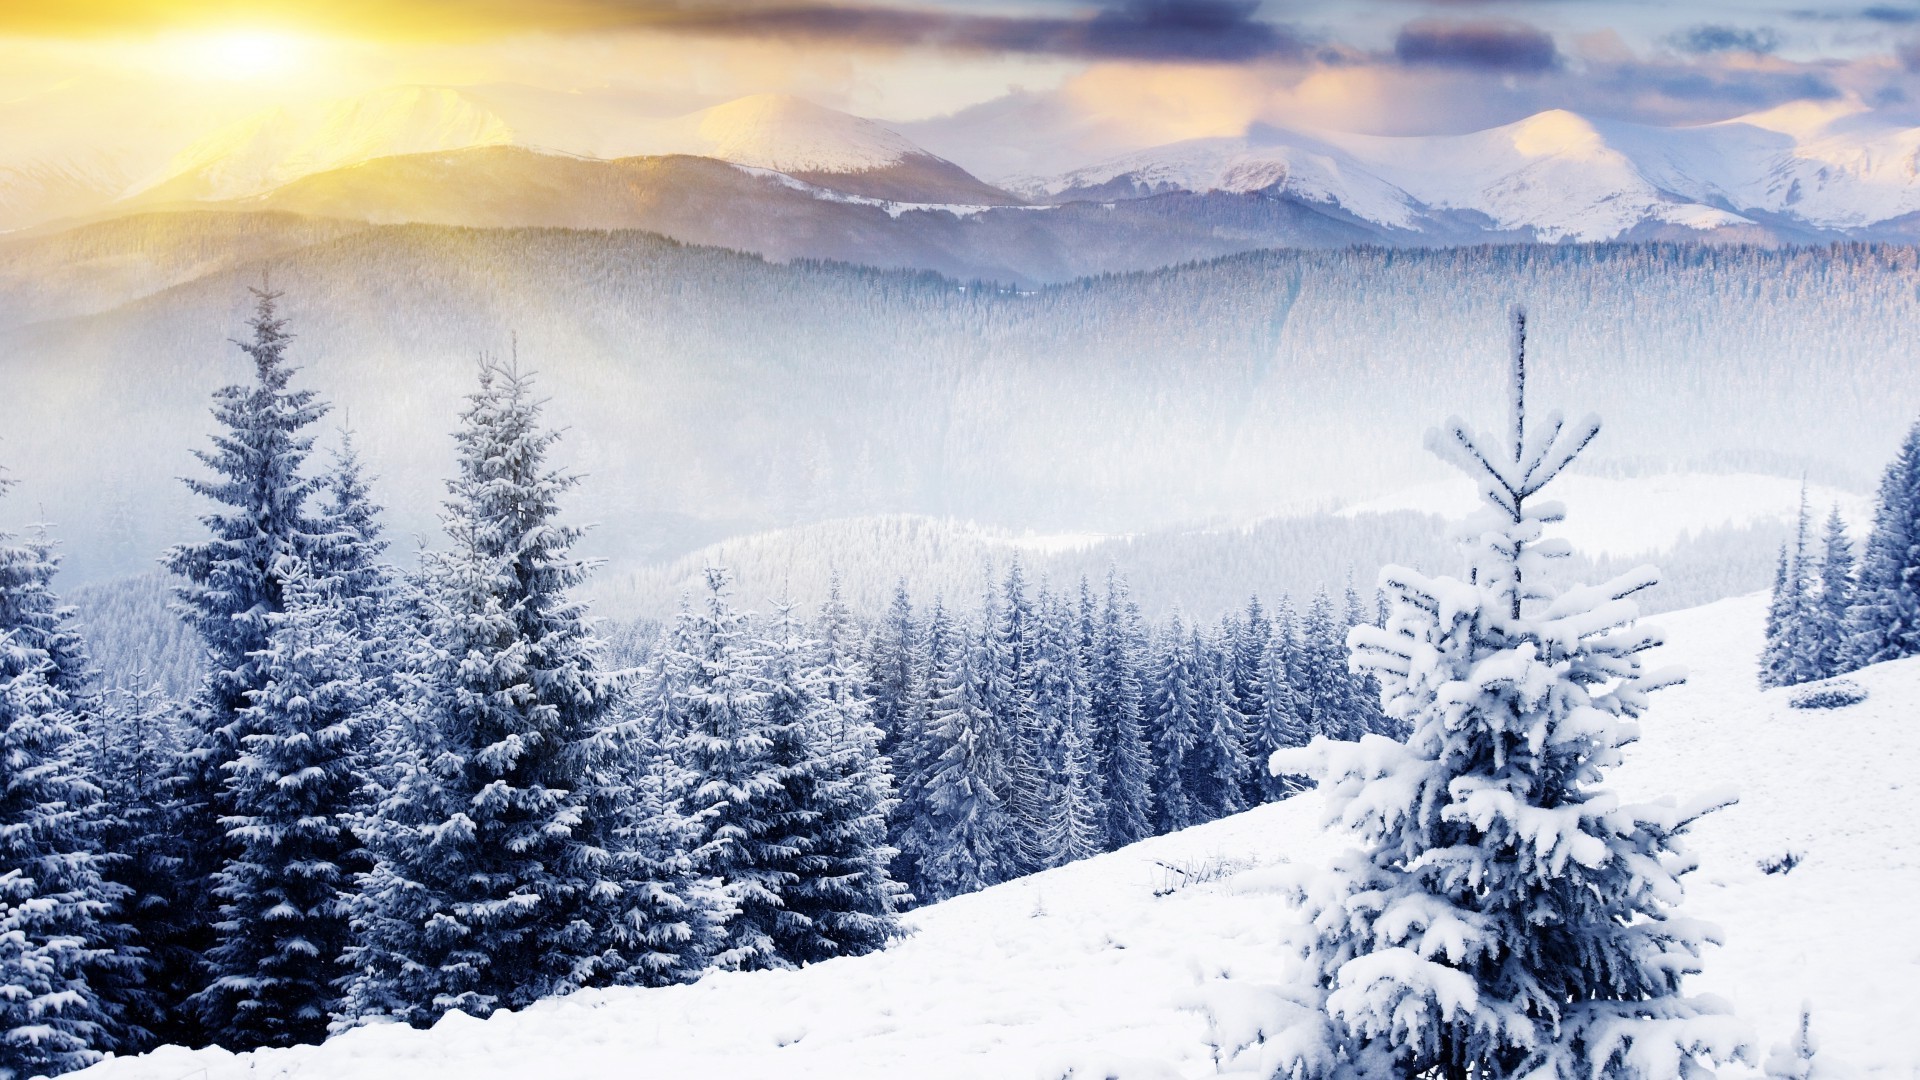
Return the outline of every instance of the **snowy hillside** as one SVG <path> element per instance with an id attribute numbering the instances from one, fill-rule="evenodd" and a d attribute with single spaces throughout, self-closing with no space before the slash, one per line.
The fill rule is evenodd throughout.
<path id="1" fill-rule="evenodd" d="M 1802 489 L 1799 480 L 1748 473 L 1718 474 L 1679 472 L 1621 479 L 1571 473 L 1560 482 L 1559 497 L 1580 511 L 1555 530 L 1583 554 L 1627 557 L 1667 551 L 1687 535 L 1769 521 L 1791 525 Z M 1411 511 L 1456 520 L 1476 506 L 1478 497 L 1469 481 L 1454 479 L 1406 489 L 1340 509 L 1343 516 Z M 1805 492 L 1816 517 L 1838 504 L 1845 519 L 1863 535 L 1871 519 L 1872 501 L 1863 495 L 1821 486 L 1808 486 Z"/>
<path id="2" fill-rule="evenodd" d="M 95 1080 L 155 1080 L 290 1077 L 320 1080 L 633 1076 L 1025 1078 L 1251 1076 L 1288 970 L 1284 941 L 1293 916 L 1273 888 L 1283 875 L 1319 865 L 1342 841 L 1322 827 L 1319 800 L 1311 794 L 913 913 L 913 935 L 880 955 L 829 962 L 796 972 L 711 976 L 692 986 L 587 993 L 481 1022 L 454 1013 L 429 1032 L 386 1027 L 351 1032 L 323 1046 L 240 1054 L 167 1048 L 142 1058 L 110 1061 L 85 1074 Z M 1750 596 L 1660 618 L 1670 642 L 1652 661 L 1687 665 L 1691 681 L 1660 694 L 1617 782 L 1624 797 L 1693 796 L 1732 787 L 1742 800 L 1700 824 L 1691 845 L 1703 865 L 1690 879 L 1684 912 L 1720 925 L 1726 944 L 1709 952 L 1695 988 L 1728 998 L 1764 1047 L 1786 1039 L 1803 1000 L 1810 1004 L 1824 1064 L 1848 1065 L 1869 1077 L 1908 1077 L 1920 1068 L 1920 1038 L 1909 1021 L 1920 1008 L 1920 926 L 1905 915 L 1920 884 L 1920 790 L 1908 773 L 1920 749 L 1920 659 L 1881 665 L 1853 676 L 1871 695 L 1864 703 L 1828 712 L 1789 709 L 1786 692 L 1753 688 L 1764 599 Z M 1800 861 L 1784 874 L 1762 870 L 1791 852 Z"/>
<path id="3" fill-rule="evenodd" d="M 1869 114 L 1856 102 L 1802 102 L 1706 126 L 1660 127 L 1594 119 L 1555 109 L 1495 128 L 1462 134 L 1389 137 L 1255 127 L 1242 137 L 1201 139 L 1142 150 L 1056 176 L 1008 181 L 1010 187 L 1040 198 L 1129 197 L 1170 192 L 1275 192 L 1334 207 L 1386 229 L 1443 236 L 1474 229 L 1547 241 L 1602 241 L 1629 236 L 1703 234 L 1724 229 L 1844 232 L 1897 222 L 1920 207 L 1920 133 Z"/>

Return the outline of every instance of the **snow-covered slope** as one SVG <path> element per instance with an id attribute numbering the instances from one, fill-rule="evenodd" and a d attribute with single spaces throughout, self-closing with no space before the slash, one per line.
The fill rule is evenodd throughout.
<path id="1" fill-rule="evenodd" d="M 1558 481 L 1557 496 L 1576 510 L 1556 531 L 1586 555 L 1627 557 L 1668 551 L 1686 535 L 1729 526 L 1738 527 L 1769 520 L 1792 523 L 1802 488 L 1799 480 L 1759 474 L 1670 473 L 1626 478 L 1571 474 Z M 1478 505 L 1478 496 L 1469 481 L 1454 479 L 1402 490 L 1342 508 L 1341 515 L 1411 511 L 1457 519 Z M 1863 531 L 1871 520 L 1871 499 L 1859 494 L 1821 486 L 1808 486 L 1806 493 L 1812 515 L 1821 520 L 1836 505 L 1851 527 Z"/>
<path id="2" fill-rule="evenodd" d="M 310 1080 L 492 1080 L 529 1076 L 763 1078 L 1167 1078 L 1259 1074 L 1260 1036 L 1271 1029 L 1277 987 L 1291 978 L 1284 942 L 1294 915 L 1274 889 L 1283 875 L 1318 865 L 1342 844 L 1311 794 L 926 909 L 909 916 L 914 934 L 883 953 L 790 972 L 711 976 L 690 987 L 585 993 L 482 1022 L 454 1014 L 429 1032 L 387 1027 L 350 1032 L 324 1046 L 239 1055 L 172 1048 L 95 1067 L 90 1080 L 218 1080 L 297 1076 Z M 1703 865 L 1689 880 L 1686 913 L 1717 923 L 1726 933 L 1694 987 L 1729 999 L 1765 1045 L 1786 1039 L 1803 999 L 1810 1005 L 1824 1060 L 1902 1080 L 1920 1069 L 1920 925 L 1906 915 L 1920 883 L 1920 789 L 1909 773 L 1920 752 L 1920 659 L 1882 665 L 1854 676 L 1871 694 L 1865 703 L 1827 712 L 1789 709 L 1786 692 L 1754 689 L 1764 599 L 1750 596 L 1660 618 L 1670 642 L 1652 661 L 1688 665 L 1689 684 L 1660 693 L 1616 785 L 1625 797 L 1692 796 L 1732 786 L 1742 801 L 1699 825 L 1691 845 Z M 1791 851 L 1801 859 L 1789 873 L 1766 874 L 1761 866 Z"/>
<path id="3" fill-rule="evenodd" d="M 1039 199 L 1133 197 L 1170 191 L 1285 192 L 1310 202 L 1330 204 L 1387 229 L 1442 235 L 1473 229 L 1550 241 L 1599 241 L 1629 236 L 1682 235 L 1732 229 L 1749 236 L 1763 229 L 1784 235 L 1902 227 L 1899 219 L 1920 210 L 1920 129 L 1900 127 L 1849 101 L 1796 103 L 1720 123 L 1670 128 L 1592 119 L 1564 110 L 1547 111 L 1507 125 L 1465 134 L 1390 137 L 1256 127 L 1241 137 L 1194 140 L 1143 150 L 1051 177 L 1017 179 L 1008 185 Z"/>

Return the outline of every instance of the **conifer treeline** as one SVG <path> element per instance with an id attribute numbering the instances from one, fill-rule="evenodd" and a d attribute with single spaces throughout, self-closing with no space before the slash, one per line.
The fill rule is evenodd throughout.
<path id="1" fill-rule="evenodd" d="M 1858 562 L 1837 507 L 1828 514 L 1815 551 L 1808 505 L 1802 498 L 1794 541 L 1780 550 L 1766 626 L 1766 645 L 1760 663 L 1760 683 L 1767 687 L 1789 686 L 1836 676 L 1873 664 L 1920 653 L 1920 424 L 1915 424 L 1882 476 L 1871 530 Z"/>
<path id="2" fill-rule="evenodd" d="M 460 417 L 440 547 L 412 574 L 386 563 L 377 507 L 349 436 L 324 464 L 313 453 L 327 402 L 294 384 L 275 294 L 260 291 L 246 342 L 253 378 L 215 394 L 216 435 L 191 488 L 210 503 L 204 539 L 167 551 L 181 614 L 205 645 L 207 678 L 185 702 L 152 689 L 102 690 L 72 617 L 50 589 L 59 559 L 45 537 L 0 537 L 0 732 L 7 775 L 0 820 L 0 1074 L 55 1073 L 163 1042 L 246 1048 L 304 1043 L 376 1017 L 425 1026 L 452 1009 L 480 1015 L 584 987 L 671 984 L 714 969 L 782 967 L 875 950 L 899 932 L 898 911 L 1238 810 L 1291 790 L 1259 767 L 1274 748 L 1386 729 L 1369 688 L 1347 673 L 1342 640 L 1349 622 L 1372 621 L 1357 595 L 1316 599 L 1302 618 L 1254 603 L 1215 627 L 1147 626 L 1119 576 L 1060 595 L 1011 565 L 967 616 L 935 600 L 922 616 L 902 587 L 888 616 L 864 626 L 834 592 L 820 612 L 740 613 L 718 568 L 633 670 L 611 671 L 586 609 L 570 596 L 589 572 L 559 506 L 576 479 L 548 463 L 556 435 L 518 367 L 487 361 Z"/>

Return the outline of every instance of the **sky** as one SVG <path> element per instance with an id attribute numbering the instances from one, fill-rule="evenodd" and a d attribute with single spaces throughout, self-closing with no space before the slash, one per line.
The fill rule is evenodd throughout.
<path id="1" fill-rule="evenodd" d="M 1393 134 L 1476 130 L 1556 107 L 1603 117 L 1667 124 L 1720 120 L 1794 101 L 1847 103 L 1920 125 L 1920 0 L 1346 0 L 998 0 L 764 0 L 755 4 L 706 0 L 10 0 L 0 5 L 0 136 L 19 148 L 87 141 L 123 146 L 176 144 L 187 133 L 289 102 L 350 97 L 393 84 L 534 87 L 636 114 L 673 115 L 751 93 L 782 92 L 897 124 L 954 116 L 961 127 L 1019 108 L 1128 127 L 1135 141 L 1237 133 L 1259 123 Z"/>

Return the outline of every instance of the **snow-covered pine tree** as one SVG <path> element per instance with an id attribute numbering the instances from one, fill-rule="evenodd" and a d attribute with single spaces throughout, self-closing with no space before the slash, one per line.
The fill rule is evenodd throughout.
<path id="1" fill-rule="evenodd" d="M 358 806 L 366 711 L 371 698 L 369 654 L 345 580 L 290 567 L 285 573 L 282 610 L 269 616 L 268 647 L 254 660 L 265 682 L 241 717 L 246 733 L 239 756 L 230 766 L 225 823 L 235 854 L 212 877 L 220 904 L 215 944 L 205 957 L 212 981 L 193 1000 L 215 1042 L 234 1050 L 320 1042 L 339 1008 L 344 954 L 350 943 L 349 908 L 355 875 L 366 870 L 361 846 L 348 824 Z"/>
<path id="2" fill-rule="evenodd" d="M 1033 598 L 1028 595 L 1023 565 L 1017 557 L 1011 561 L 1001 587 L 1000 603 L 993 602 L 991 585 L 982 615 L 982 640 L 996 673 L 985 684 L 997 694 L 987 702 L 1006 735 L 1008 752 L 1002 801 L 1009 815 L 1016 846 L 1008 852 L 1016 874 L 1037 871 L 1052 864 L 1045 837 L 1049 816 L 1050 777 L 1048 767 L 1049 726 L 1053 718 L 1041 715 L 1037 700 L 1039 618 Z"/>
<path id="3" fill-rule="evenodd" d="M 1836 504 L 1826 520 L 1819 563 L 1817 594 L 1810 600 L 1808 644 L 1811 650 L 1810 667 L 1815 679 L 1829 678 L 1844 672 L 1847 647 L 1847 614 L 1853 603 L 1853 577 L 1854 557 L 1845 522 Z"/>
<path id="4" fill-rule="evenodd" d="M 725 568 L 710 567 L 705 571 L 705 600 L 683 613 L 675 637 L 683 653 L 673 660 L 684 669 L 669 711 L 677 755 L 692 786 L 682 796 L 682 807 L 694 826 L 693 864 L 698 872 L 719 879 L 729 913 L 712 963 L 725 970 L 752 970 L 782 965 L 777 924 L 785 917 L 783 894 L 796 878 L 791 867 L 800 854 L 792 835 L 784 773 L 774 759 L 776 733 L 771 726 L 745 617 L 733 607 Z M 787 716 L 783 723 L 794 725 L 800 718 Z"/>
<path id="5" fill-rule="evenodd" d="M 1230 624 L 1224 628 L 1219 640 L 1209 641 L 1196 625 L 1192 635 L 1192 652 L 1196 659 L 1198 738 L 1184 756 L 1184 787 L 1200 820 L 1214 820 L 1247 808 L 1241 797 L 1246 775 L 1253 770 L 1245 755 L 1245 737 L 1242 718 L 1233 700 L 1234 643 Z"/>
<path id="6" fill-rule="evenodd" d="M 1564 511 L 1534 497 L 1592 441 L 1600 423 L 1529 415 L 1525 395 L 1524 317 L 1516 314 L 1508 430 L 1497 436 L 1474 434 L 1456 418 L 1428 437 L 1428 446 L 1476 480 L 1486 506 L 1459 531 L 1468 559 L 1468 579 L 1433 578 L 1396 566 L 1381 572 L 1395 606 L 1385 629 L 1363 625 L 1350 634 L 1356 664 L 1378 672 L 1388 713 L 1413 725 L 1406 743 L 1369 735 L 1356 746 L 1319 738 L 1308 748 L 1276 754 L 1275 770 L 1315 774 L 1328 794 L 1328 814 L 1356 829 L 1361 844 L 1299 890 L 1312 931 L 1304 952 L 1317 1004 L 1288 1035 L 1297 1077 L 1602 1077 L 1667 1080 L 1704 1075 L 1698 1060 L 1749 1054 L 1745 1032 L 1719 1005 L 1680 994 L 1711 932 L 1673 913 L 1688 862 L 1680 834 L 1713 804 L 1681 811 L 1671 801 L 1627 806 L 1597 785 L 1633 739 L 1648 693 L 1681 677 L 1642 669 L 1641 654 L 1660 641 L 1657 631 L 1636 626 L 1634 596 L 1656 580 L 1646 567 L 1602 585 L 1557 592 L 1543 580 L 1544 562 L 1569 550 L 1540 536 Z"/>
<path id="7" fill-rule="evenodd" d="M 1910 430 L 1896 456 L 1886 469 L 1880 487 L 1873 526 L 1862 555 L 1854 603 L 1849 613 L 1848 667 L 1852 669 L 1920 653 L 1920 423 Z"/>
<path id="8" fill-rule="evenodd" d="M 547 464 L 557 433 L 542 426 L 542 405 L 517 367 L 486 362 L 456 434 L 458 467 L 442 519 L 453 550 L 428 554 L 434 656 L 441 657 L 431 727 L 403 802 L 389 792 L 364 839 L 379 863 L 362 887 L 369 895 L 350 1003 L 422 1025 L 455 1008 L 480 1016 L 586 986 L 623 981 L 638 959 L 622 950 L 644 881 L 622 881 L 617 834 L 622 823 L 606 809 L 621 798 L 618 755 L 611 739 L 613 687 L 597 666 L 598 647 L 584 607 L 569 596 L 590 568 L 569 553 L 581 530 L 558 522 L 559 499 L 577 480 Z"/>
<path id="9" fill-rule="evenodd" d="M 1129 598 L 1124 580 L 1110 566 L 1097 627 L 1094 632 L 1089 703 L 1093 763 L 1104 804 L 1104 847 L 1110 851 L 1154 834 L 1153 759 L 1143 725 L 1143 665 L 1145 650 L 1138 611 Z"/>
<path id="10" fill-rule="evenodd" d="M 185 722 L 183 712 L 143 670 L 131 673 L 127 686 L 110 690 L 86 720 L 87 771 L 101 790 L 102 829 L 98 849 L 112 855 L 102 873 L 108 882 L 125 890 L 116 918 L 126 924 L 138 969 L 123 966 L 94 974 L 90 980 L 104 1003 L 120 1014 L 120 1052 L 141 1052 L 171 1030 L 167 992 L 151 983 L 156 971 L 192 970 L 197 958 L 190 956 L 155 957 L 150 944 L 179 940 L 174 912 L 178 906 L 176 872 L 180 862 L 175 839 L 177 809 L 169 782 Z"/>
<path id="11" fill-rule="evenodd" d="M 878 950 L 900 931 L 894 909 L 899 890 L 886 869 L 895 851 L 886 845 L 885 816 L 891 804 L 891 777 L 878 751 L 879 733 L 870 722 L 865 700 L 852 690 L 864 681 L 864 673 L 848 669 L 833 641 L 851 628 L 851 619 L 834 588 L 821 614 L 819 637 L 810 640 L 788 606 L 777 608 L 758 674 L 771 762 L 781 781 L 784 803 L 777 811 L 774 835 L 783 838 L 787 858 L 777 866 L 791 876 L 779 890 L 780 911 L 766 927 L 780 961 L 802 964 Z"/>
<path id="12" fill-rule="evenodd" d="M 394 571 L 381 560 L 388 545 L 377 520 L 382 508 L 372 500 L 369 484 L 351 431 L 342 429 L 329 470 L 323 475 L 317 523 L 322 530 L 309 570 L 329 581 L 328 591 L 341 599 L 361 636 L 371 637 Z"/>
<path id="13" fill-rule="evenodd" d="M 1204 725 L 1201 674 L 1193 640 L 1176 612 L 1164 632 L 1154 667 L 1146 714 L 1146 725 L 1151 734 L 1155 828 L 1160 834 L 1183 829 L 1207 819 L 1189 786 L 1189 756 L 1203 737 Z"/>
<path id="14" fill-rule="evenodd" d="M 1250 766 L 1244 770 L 1241 797 L 1242 806 L 1253 806 L 1265 801 L 1265 768 L 1250 767 L 1252 763 L 1263 762 L 1274 747 L 1266 744 L 1261 734 L 1268 709 L 1266 701 L 1267 683 L 1263 676 L 1263 667 L 1273 632 L 1271 620 L 1257 595 L 1251 597 L 1242 616 L 1232 623 L 1232 697 L 1243 737 L 1242 756 Z"/>
<path id="15" fill-rule="evenodd" d="M 1347 672 L 1343 636 L 1331 599 L 1324 591 L 1314 597 L 1302 622 L 1296 656 L 1299 665 L 1298 700 L 1315 733 L 1346 741 L 1358 739 L 1363 732 L 1350 712 L 1353 699 L 1350 677 Z"/>
<path id="16" fill-rule="evenodd" d="M 1003 666 L 995 657 L 994 635 L 985 628 L 964 640 L 951 676 L 936 683 L 927 726 L 928 737 L 937 748 L 924 789 L 924 847 L 917 843 L 919 875 L 915 893 L 922 902 L 931 903 L 999 883 L 1021 873 L 1020 837 L 1002 793 L 1010 789 L 1011 736 L 992 704 L 1007 698 Z M 996 623 L 996 601 L 989 590 L 984 628 Z"/>
<path id="17" fill-rule="evenodd" d="M 1306 778 L 1272 773 L 1264 766 L 1274 751 L 1308 745 L 1314 733 L 1310 722 L 1303 714 L 1300 696 L 1295 689 L 1294 680 L 1297 668 L 1291 605 L 1283 598 L 1276 610 L 1275 630 L 1263 657 L 1261 677 L 1265 686 L 1263 715 L 1255 722 L 1257 752 L 1250 754 L 1254 772 L 1262 777 L 1262 801 L 1274 801 L 1295 794 L 1306 786 Z"/>
<path id="18" fill-rule="evenodd" d="M 1790 575 L 1791 562 L 1787 545 L 1783 542 L 1777 555 L 1776 568 L 1765 621 L 1763 650 L 1759 660 L 1759 685 L 1764 688 L 1784 686 L 1789 663 L 1787 655 L 1795 618 L 1795 598 Z"/>
<path id="19" fill-rule="evenodd" d="M 6 783 L 0 786 L 0 1075 L 17 1078 L 70 1071 L 98 1060 L 102 1051 L 139 1043 L 145 1032 L 121 1029 L 121 1017 L 98 995 L 91 978 L 100 972 L 125 981 L 138 981 L 137 954 L 123 951 L 129 942 L 114 913 L 128 891 L 103 879 L 101 791 L 83 774 L 79 693 L 87 678 L 85 649 L 49 587 L 59 562 L 45 540 L 24 544 L 0 532 L 0 760 L 5 762 Z M 11 484 L 0 476 L 0 493 Z"/>
<path id="20" fill-rule="evenodd" d="M 1036 715 L 1040 718 L 1043 781 L 1047 783 L 1046 818 L 1040 846 L 1049 866 L 1057 866 L 1090 856 L 1101 850 L 1098 777 L 1093 773 L 1089 742 L 1088 680 L 1075 610 L 1065 598 L 1043 593 L 1039 606 L 1035 654 Z"/>
<path id="21" fill-rule="evenodd" d="M 892 758 L 897 779 L 896 802 L 889 819 L 889 844 L 896 849 L 891 875 L 912 894 L 901 902 L 921 902 L 926 898 L 919 868 L 921 860 L 941 839 L 932 834 L 927 791 L 944 748 L 932 724 L 934 701 L 958 682 L 964 646 L 960 631 L 946 610 L 943 599 L 936 596 L 914 655 L 913 695 L 907 704 L 905 724 L 913 736 L 897 745 Z"/>
<path id="22" fill-rule="evenodd" d="M 191 732 L 176 775 L 181 888 L 176 913 L 181 939 L 152 942 L 161 958 L 198 955 L 211 946 L 216 900 L 209 879 L 231 853 L 225 829 L 227 766 L 239 756 L 245 734 L 243 716 L 265 681 L 257 660 L 268 649 L 269 616 L 284 610 L 285 571 L 312 558 L 325 529 L 308 507 L 321 482 L 302 473 L 314 443 L 308 429 L 329 411 L 314 391 L 289 387 L 295 371 L 285 356 L 291 337 L 277 308 L 281 293 L 255 289 L 250 339 L 236 343 L 254 367 L 252 383 L 227 385 L 214 393 L 213 415 L 221 427 L 211 450 L 193 452 L 215 477 L 185 480 L 190 491 L 216 504 L 201 520 L 210 535 L 205 540 L 173 547 L 161 561 L 183 581 L 176 589 L 178 608 L 205 644 L 208 676 L 190 708 Z M 206 1037 L 191 1027 L 195 1011 L 184 1007 L 184 998 L 205 984 L 198 971 L 156 971 L 155 984 L 173 992 L 169 1010 L 179 1023 L 166 1037 L 196 1045 Z"/>
<path id="23" fill-rule="evenodd" d="M 888 610 L 873 635 L 867 665 L 870 680 L 868 697 L 872 704 L 873 721 L 882 733 L 882 752 L 896 759 L 904 746 L 912 743 L 916 736 L 912 728 L 915 695 L 920 691 L 918 666 L 921 660 L 922 632 L 914 613 L 912 599 L 903 578 L 897 582 Z"/>
<path id="24" fill-rule="evenodd" d="M 1349 718 L 1349 724 L 1356 734 L 1373 733 L 1399 738 L 1403 733 L 1398 723 L 1388 719 L 1380 705 L 1378 682 L 1370 670 L 1347 672 L 1346 684 L 1347 700 L 1343 710 Z M 1377 625 L 1378 603 L 1374 604 L 1370 613 L 1349 577 L 1345 591 L 1345 621 L 1348 628 L 1364 625 Z"/>

